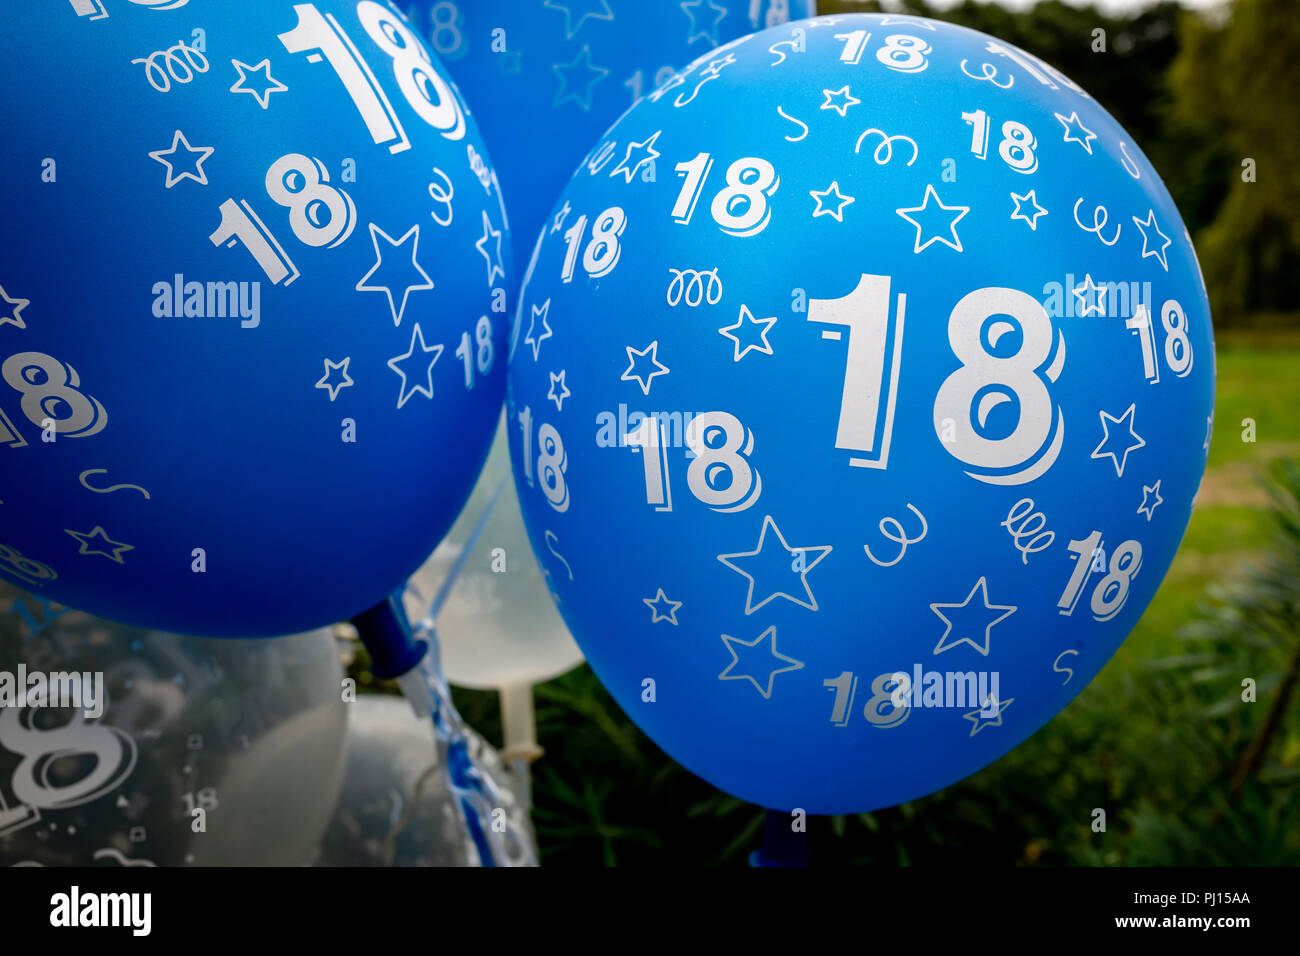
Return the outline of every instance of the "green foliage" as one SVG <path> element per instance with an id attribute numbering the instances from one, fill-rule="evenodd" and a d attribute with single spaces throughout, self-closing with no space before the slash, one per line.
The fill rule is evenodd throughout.
<path id="1" fill-rule="evenodd" d="M 1183 48 L 1170 73 L 1178 123 L 1220 141 L 1230 159 L 1230 189 L 1214 221 L 1197 235 L 1206 280 L 1218 318 L 1236 320 L 1250 311 L 1295 309 L 1300 299 L 1300 137 L 1295 120 L 1300 93 L 1300 23 L 1293 0 L 1237 0 L 1225 24 L 1217 27 L 1190 13 L 1183 19 Z M 1255 162 L 1255 182 L 1243 181 L 1242 163 L 1249 159 Z"/>

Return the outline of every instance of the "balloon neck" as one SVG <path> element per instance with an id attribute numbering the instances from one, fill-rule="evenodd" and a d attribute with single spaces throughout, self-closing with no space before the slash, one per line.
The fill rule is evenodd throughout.
<path id="1" fill-rule="evenodd" d="M 807 865 L 807 845 L 806 834 L 802 829 L 796 830 L 791 824 L 791 816 L 780 811 L 768 810 L 766 814 L 764 838 L 761 848 L 750 855 L 750 866 L 755 867 L 803 867 Z"/>
<path id="2" fill-rule="evenodd" d="M 428 681 L 418 666 L 428 652 L 429 644 L 415 638 L 403 608 L 399 590 L 386 600 L 351 620 L 371 657 L 371 673 L 380 680 L 395 679 L 417 716 L 424 717 L 433 713 L 435 705 Z"/>
<path id="3" fill-rule="evenodd" d="M 381 680 L 396 679 L 414 670 L 429 649 L 425 642 L 415 639 L 399 598 L 394 595 L 351 620 L 370 656 L 372 674 Z"/>

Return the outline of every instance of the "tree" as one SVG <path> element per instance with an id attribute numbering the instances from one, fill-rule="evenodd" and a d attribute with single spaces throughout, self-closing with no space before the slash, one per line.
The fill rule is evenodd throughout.
<path id="1" fill-rule="evenodd" d="M 1222 145 L 1229 161 L 1215 171 L 1230 183 L 1225 201 L 1212 222 L 1197 235 L 1203 270 L 1217 319 L 1231 322 L 1252 311 L 1293 312 L 1300 308 L 1300 139 L 1296 121 L 1300 92 L 1300 18 L 1296 18 L 1293 0 L 1238 0 L 1218 27 L 1201 16 L 1186 13 L 1181 24 L 1182 49 L 1169 74 L 1177 122 Z"/>

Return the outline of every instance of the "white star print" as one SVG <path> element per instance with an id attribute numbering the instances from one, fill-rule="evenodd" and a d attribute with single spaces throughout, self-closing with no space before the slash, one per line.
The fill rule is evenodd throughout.
<path id="1" fill-rule="evenodd" d="M 554 373 L 548 373 L 550 381 L 550 387 L 547 398 L 556 402 L 557 411 L 562 411 L 562 405 L 563 399 L 569 397 L 571 393 L 565 382 L 566 370 L 561 370 L 558 374 Z M 557 393 L 556 388 L 557 384 L 561 391 Z"/>
<path id="2" fill-rule="evenodd" d="M 756 320 L 746 305 L 742 304 L 739 318 L 734 324 L 719 329 L 719 333 L 735 342 L 733 361 L 738 362 L 752 350 L 769 355 L 773 354 L 773 350 L 766 337 L 777 320 L 776 316 Z M 743 349 L 741 336 L 733 333 L 749 325 L 762 327 L 758 334 L 762 344 L 757 344 L 751 337 L 744 342 Z"/>
<path id="3" fill-rule="evenodd" d="M 487 213 L 484 209 L 481 213 L 484 233 L 481 239 L 477 241 L 475 245 L 486 261 L 488 276 L 487 282 L 490 288 L 494 283 L 495 277 L 499 274 L 504 280 L 505 274 L 501 258 L 501 249 L 503 233 L 493 227 Z M 489 252 L 488 242 L 493 241 L 494 248 Z"/>
<path id="4" fill-rule="evenodd" d="M 1105 311 L 1100 301 L 1105 292 L 1101 287 L 1096 286 L 1089 274 L 1085 274 L 1085 283 L 1071 290 L 1079 300 L 1081 305 L 1080 317 L 1086 317 L 1094 311 L 1099 315 L 1104 315 Z"/>
<path id="5" fill-rule="evenodd" d="M 401 409 L 411 397 L 418 393 L 430 399 L 434 397 L 432 378 L 433 368 L 444 349 L 440 343 L 427 347 L 420 326 L 416 323 L 413 329 L 411 343 L 407 352 L 388 360 L 387 365 L 402 379 L 396 408 Z M 423 372 L 409 375 L 402 365 L 408 362 L 415 368 L 424 367 Z"/>
<path id="6" fill-rule="evenodd" d="M 550 297 L 539 307 L 535 305 L 531 306 L 530 323 L 524 340 L 525 344 L 532 346 L 535 361 L 539 360 L 539 355 L 541 344 L 544 340 L 552 336 L 552 331 L 548 323 L 548 313 L 551 302 Z M 541 321 L 541 334 L 535 334 L 537 329 L 537 321 L 540 317 Z"/>
<path id="7" fill-rule="evenodd" d="M 570 203 L 566 200 L 563 206 L 554 218 L 553 224 L 550 231 L 551 234 L 559 233 L 562 229 L 568 215 L 571 211 Z"/>
<path id="8" fill-rule="evenodd" d="M 79 544 L 79 555 L 88 556 L 101 555 L 119 564 L 125 564 L 122 555 L 125 551 L 134 550 L 135 546 L 115 541 L 108 536 L 102 526 L 95 526 L 90 533 L 79 533 L 69 529 L 64 529 L 66 533 L 74 538 Z M 108 548 L 92 547 L 95 542 L 101 542 Z"/>
<path id="9" fill-rule="evenodd" d="M 1154 510 L 1164 501 L 1159 493 L 1161 480 L 1157 480 L 1154 486 L 1143 485 L 1143 500 L 1135 513 L 1144 514 L 1149 522 L 1153 519 Z"/>
<path id="10" fill-rule="evenodd" d="M 712 0 L 683 0 L 679 8 L 691 18 L 691 25 L 688 31 L 687 47 L 699 39 L 705 39 L 715 46 L 719 43 L 718 24 L 728 13 L 727 8 L 719 5 Z M 706 27 L 701 25 L 701 19 L 708 14 L 712 14 L 712 22 Z"/>
<path id="11" fill-rule="evenodd" d="M 855 197 L 842 195 L 839 189 L 838 181 L 834 181 L 824 191 L 810 191 L 810 196 L 815 200 L 817 205 L 812 215 L 814 219 L 823 215 L 831 216 L 838 222 L 843 222 L 843 208 L 855 201 Z M 823 202 L 834 194 L 833 202 Z"/>
<path id="12" fill-rule="evenodd" d="M 184 135 L 178 128 L 175 132 L 171 146 L 167 149 L 151 151 L 147 155 L 167 168 L 165 188 L 170 189 L 182 180 L 189 179 L 206 186 L 208 182 L 203 164 L 215 151 L 214 147 L 192 147 Z M 177 174 L 176 169 L 177 164 L 172 159 L 164 157 L 175 157 L 182 149 L 186 154 L 187 160 L 193 163 L 193 170 L 186 169 Z"/>
<path id="13" fill-rule="evenodd" d="M 610 70 L 592 64 L 590 46 L 584 46 L 571 63 L 565 64 L 555 63 L 551 68 L 560 81 L 560 87 L 552 103 L 552 108 L 558 108 L 571 99 L 583 110 L 590 111 L 592 91 L 595 86 L 609 75 Z M 585 88 L 579 96 L 577 84 L 570 88 L 570 74 L 575 74 L 580 70 L 586 73 Z"/>
<path id="14" fill-rule="evenodd" d="M 1085 127 L 1078 118 L 1077 112 L 1072 112 L 1068 118 L 1059 113 L 1053 113 L 1064 128 L 1063 142 L 1077 142 L 1090 154 L 1092 154 L 1091 140 L 1096 139 L 1096 135 Z M 1078 134 L 1082 132 L 1082 138 Z"/>
<path id="15" fill-rule="evenodd" d="M 1013 192 L 1009 194 L 1015 203 L 1015 209 L 1010 216 L 1011 220 L 1019 219 L 1028 223 L 1031 229 L 1035 231 L 1038 218 L 1048 214 L 1047 210 L 1039 205 L 1036 196 L 1036 191 L 1032 189 L 1026 194 L 1022 196 Z M 1022 209 L 1022 203 L 1029 203 L 1034 211 L 1031 215 L 1026 215 Z"/>
<path id="16" fill-rule="evenodd" d="M 964 601 L 959 603 L 931 603 L 930 608 L 947 626 L 933 653 L 937 654 L 953 648 L 962 643 L 968 643 L 981 654 L 987 657 L 992 627 L 1016 611 L 1018 606 L 1009 606 L 993 605 L 989 603 L 986 578 L 981 576 Z M 967 634 L 963 633 L 955 640 L 945 643 L 953 631 L 953 621 L 940 610 L 941 608 L 950 610 L 970 608 L 977 593 L 981 594 L 981 603 L 984 610 L 1005 612 L 980 623 L 984 623 L 983 643 L 979 644 Z"/>
<path id="17" fill-rule="evenodd" d="M 935 242 L 940 242 L 959 252 L 964 251 L 955 227 L 970 210 L 968 206 L 948 206 L 943 204 L 932 185 L 927 185 L 922 204 L 917 207 L 906 207 L 897 209 L 896 213 L 916 227 L 917 233 L 913 253 L 918 254 Z M 922 222 L 912 217 L 909 213 L 928 213 L 931 199 L 935 202 L 937 210 L 945 213 L 958 212 L 948 223 L 951 239 L 945 237 L 936 232 L 923 243 L 921 241 L 925 228 Z"/>
<path id="18" fill-rule="evenodd" d="M 746 642 L 725 634 L 720 636 L 732 657 L 731 661 L 719 676 L 719 680 L 749 680 L 764 699 L 771 699 L 774 678 L 777 674 L 802 669 L 804 663 L 776 651 L 776 626 L 772 625 L 753 641 Z M 753 668 L 760 671 L 760 675 L 737 672 L 741 666 L 741 653 L 738 648 L 757 650 L 765 641 L 769 645 L 767 651 L 770 662 L 781 662 L 787 666 L 775 666 L 767 660 L 761 661 L 761 666 Z M 746 653 L 746 669 L 759 661 L 760 655 Z M 765 679 L 761 684 L 759 678 L 766 671 Z"/>
<path id="19" fill-rule="evenodd" d="M 817 612 L 818 606 L 807 580 L 807 574 L 833 550 L 833 546 L 814 546 L 795 548 L 788 545 L 772 517 L 767 515 L 764 520 L 757 545 L 753 551 L 717 555 L 719 561 L 748 580 L 745 610 L 746 615 L 753 613 L 777 597 L 783 597 L 795 604 Z M 795 555 L 801 566 L 798 575 L 803 597 L 792 595 L 781 589 L 785 585 L 781 582 L 776 590 L 765 586 L 761 590 L 770 591 L 757 605 L 753 602 L 757 582 L 755 576 L 737 563 L 738 559 L 758 558 L 762 560 L 769 530 L 774 534 L 775 546 L 768 546 L 769 554 L 780 554 L 782 562 L 791 573 L 795 571 L 790 556 Z M 809 561 L 807 555 L 815 551 L 816 557 Z"/>
<path id="20" fill-rule="evenodd" d="M 819 110 L 835 110 L 841 117 L 845 117 L 849 108 L 854 105 L 860 104 L 861 100 L 853 96 L 850 91 L 848 84 L 837 90 L 822 89 L 825 99 Z"/>
<path id="21" fill-rule="evenodd" d="M 554 10 L 561 11 L 565 14 L 565 39 L 570 40 L 580 31 L 588 19 L 612 21 L 615 17 L 606 0 L 594 0 L 602 8 L 598 11 L 594 9 L 584 9 L 577 15 L 575 24 L 575 15 L 571 7 L 572 3 L 567 4 L 561 0 L 545 0 L 543 6 Z"/>
<path id="22" fill-rule="evenodd" d="M 383 292 L 387 297 L 395 326 L 400 326 L 408 298 L 413 291 L 433 290 L 435 284 L 416 260 L 419 237 L 419 226 L 415 225 L 396 241 L 372 222 L 369 227 L 376 255 L 376 263 L 356 285 L 357 291 Z M 398 286 L 368 284 L 384 264 L 384 254 L 380 246 L 381 237 L 394 251 L 401 248 L 411 239 L 410 268 L 423 279 L 422 283 L 408 283 Z M 402 291 L 399 307 L 394 293 L 399 287 Z"/>
<path id="23" fill-rule="evenodd" d="M 286 85 L 271 76 L 269 59 L 264 59 L 255 65 L 251 66 L 233 58 L 231 63 L 239 73 L 239 78 L 229 91 L 235 93 L 247 93 L 255 98 L 262 110 L 268 110 L 270 93 L 289 90 Z M 263 73 L 259 87 L 251 87 L 247 85 L 250 73 Z"/>
<path id="24" fill-rule="evenodd" d="M 336 363 L 328 359 L 324 359 L 325 373 L 314 387 L 318 389 L 325 389 L 329 391 L 329 399 L 332 404 L 337 397 L 340 390 L 354 384 L 348 373 L 348 368 L 350 361 L 350 356 L 345 358 L 340 362 Z M 342 371 L 342 381 L 331 381 L 333 371 Z"/>
<path id="25" fill-rule="evenodd" d="M 0 298 L 6 307 L 0 314 L 0 326 L 11 324 L 20 329 L 27 328 L 21 315 L 22 311 L 30 305 L 30 300 L 22 298 L 10 297 L 6 292 L 3 286 L 0 286 Z"/>
<path id="26" fill-rule="evenodd" d="M 1143 236 L 1143 243 L 1142 258 L 1156 257 L 1164 269 L 1168 271 L 1167 261 L 1165 251 L 1171 243 L 1171 239 L 1160 230 L 1156 222 L 1154 211 L 1149 209 L 1147 221 L 1140 220 L 1135 216 L 1130 217 Z M 1147 231 L 1149 229 L 1163 240 L 1158 249 L 1151 249 L 1153 244 Z"/>
<path id="27" fill-rule="evenodd" d="M 964 714 L 962 718 L 971 720 L 973 725 L 970 735 L 972 737 L 981 729 L 986 726 L 1002 726 L 1002 714 L 1009 705 L 1013 702 L 1015 698 L 1010 698 L 1003 702 L 998 702 L 996 698 L 990 697 L 982 708 Z M 996 713 L 990 716 L 988 711 L 990 703 L 997 707 Z"/>
<path id="28" fill-rule="evenodd" d="M 667 621 L 677 627 L 676 613 L 682 606 L 683 602 L 670 600 L 666 595 L 663 589 L 659 588 L 654 598 L 641 599 L 652 611 L 652 624 Z M 667 605 L 668 611 L 662 610 Z"/>
<path id="29" fill-rule="evenodd" d="M 621 173 L 626 177 L 626 182 L 630 184 L 643 165 L 653 163 L 661 154 L 653 147 L 662 131 L 658 130 L 643 143 L 630 142 L 626 149 L 625 156 L 610 174 L 611 178 Z M 629 166 L 634 153 L 645 153 L 637 158 L 636 162 Z"/>
<path id="30" fill-rule="evenodd" d="M 1100 459 L 1108 456 L 1112 458 L 1118 477 L 1122 478 L 1128 454 L 1132 451 L 1144 447 L 1146 443 L 1133 429 L 1135 414 L 1135 403 L 1130 405 L 1120 417 L 1116 418 L 1103 410 L 1099 412 L 1104 434 L 1103 440 L 1091 454 L 1089 458 Z M 1112 423 L 1116 425 L 1126 424 L 1126 429 L 1133 442 L 1127 443 L 1119 456 L 1112 450 L 1102 451 L 1112 440 L 1109 427 Z"/>
<path id="31" fill-rule="evenodd" d="M 620 376 L 620 381 L 636 381 L 642 389 L 644 394 L 648 396 L 653 379 L 659 375 L 667 375 L 671 370 L 657 360 L 657 354 L 658 340 L 655 340 L 643 350 L 637 350 L 630 346 L 625 347 L 629 361 L 629 368 Z M 648 358 L 651 365 L 651 370 L 647 376 L 635 371 L 638 358 L 643 359 Z"/>

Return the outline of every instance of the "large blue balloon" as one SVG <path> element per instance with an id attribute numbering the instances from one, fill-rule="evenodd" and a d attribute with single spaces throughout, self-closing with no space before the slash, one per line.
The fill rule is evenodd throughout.
<path id="1" fill-rule="evenodd" d="M 553 201 L 597 138 L 632 104 L 696 56 L 751 31 L 813 14 L 815 0 L 398 0 L 420 26 L 425 39 L 445 63 L 470 104 L 495 159 L 517 245 L 517 259 L 525 261 Z"/>
<path id="2" fill-rule="evenodd" d="M 964 28 L 910 18 L 858 15 L 803 22 L 804 53 L 791 26 L 767 31 L 710 53 L 631 110 L 592 151 L 611 160 L 581 169 L 561 197 L 526 278 L 510 349 L 512 454 L 529 534 L 555 585 L 562 612 L 595 671 L 634 720 L 684 765 L 730 793 L 770 807 L 821 813 L 864 811 L 925 795 L 988 764 L 1042 726 L 1090 681 L 1130 631 L 1160 584 L 1186 527 L 1208 451 L 1215 357 L 1209 311 L 1192 246 L 1172 200 L 1136 144 L 1079 86 L 1028 53 Z"/>
<path id="3" fill-rule="evenodd" d="M 384 599 L 434 548 L 465 502 L 490 445 L 503 391 L 511 249 L 486 150 L 463 104 L 408 24 L 384 3 L 348 0 L 105 4 L 79 1 L 25 6 L 9 15 L 0 49 L 0 77 L 10 104 L 0 174 L 6 218 L 0 251 L 0 574 L 50 599 L 139 626 L 199 635 L 260 636 L 298 631 L 353 615 Z"/>

